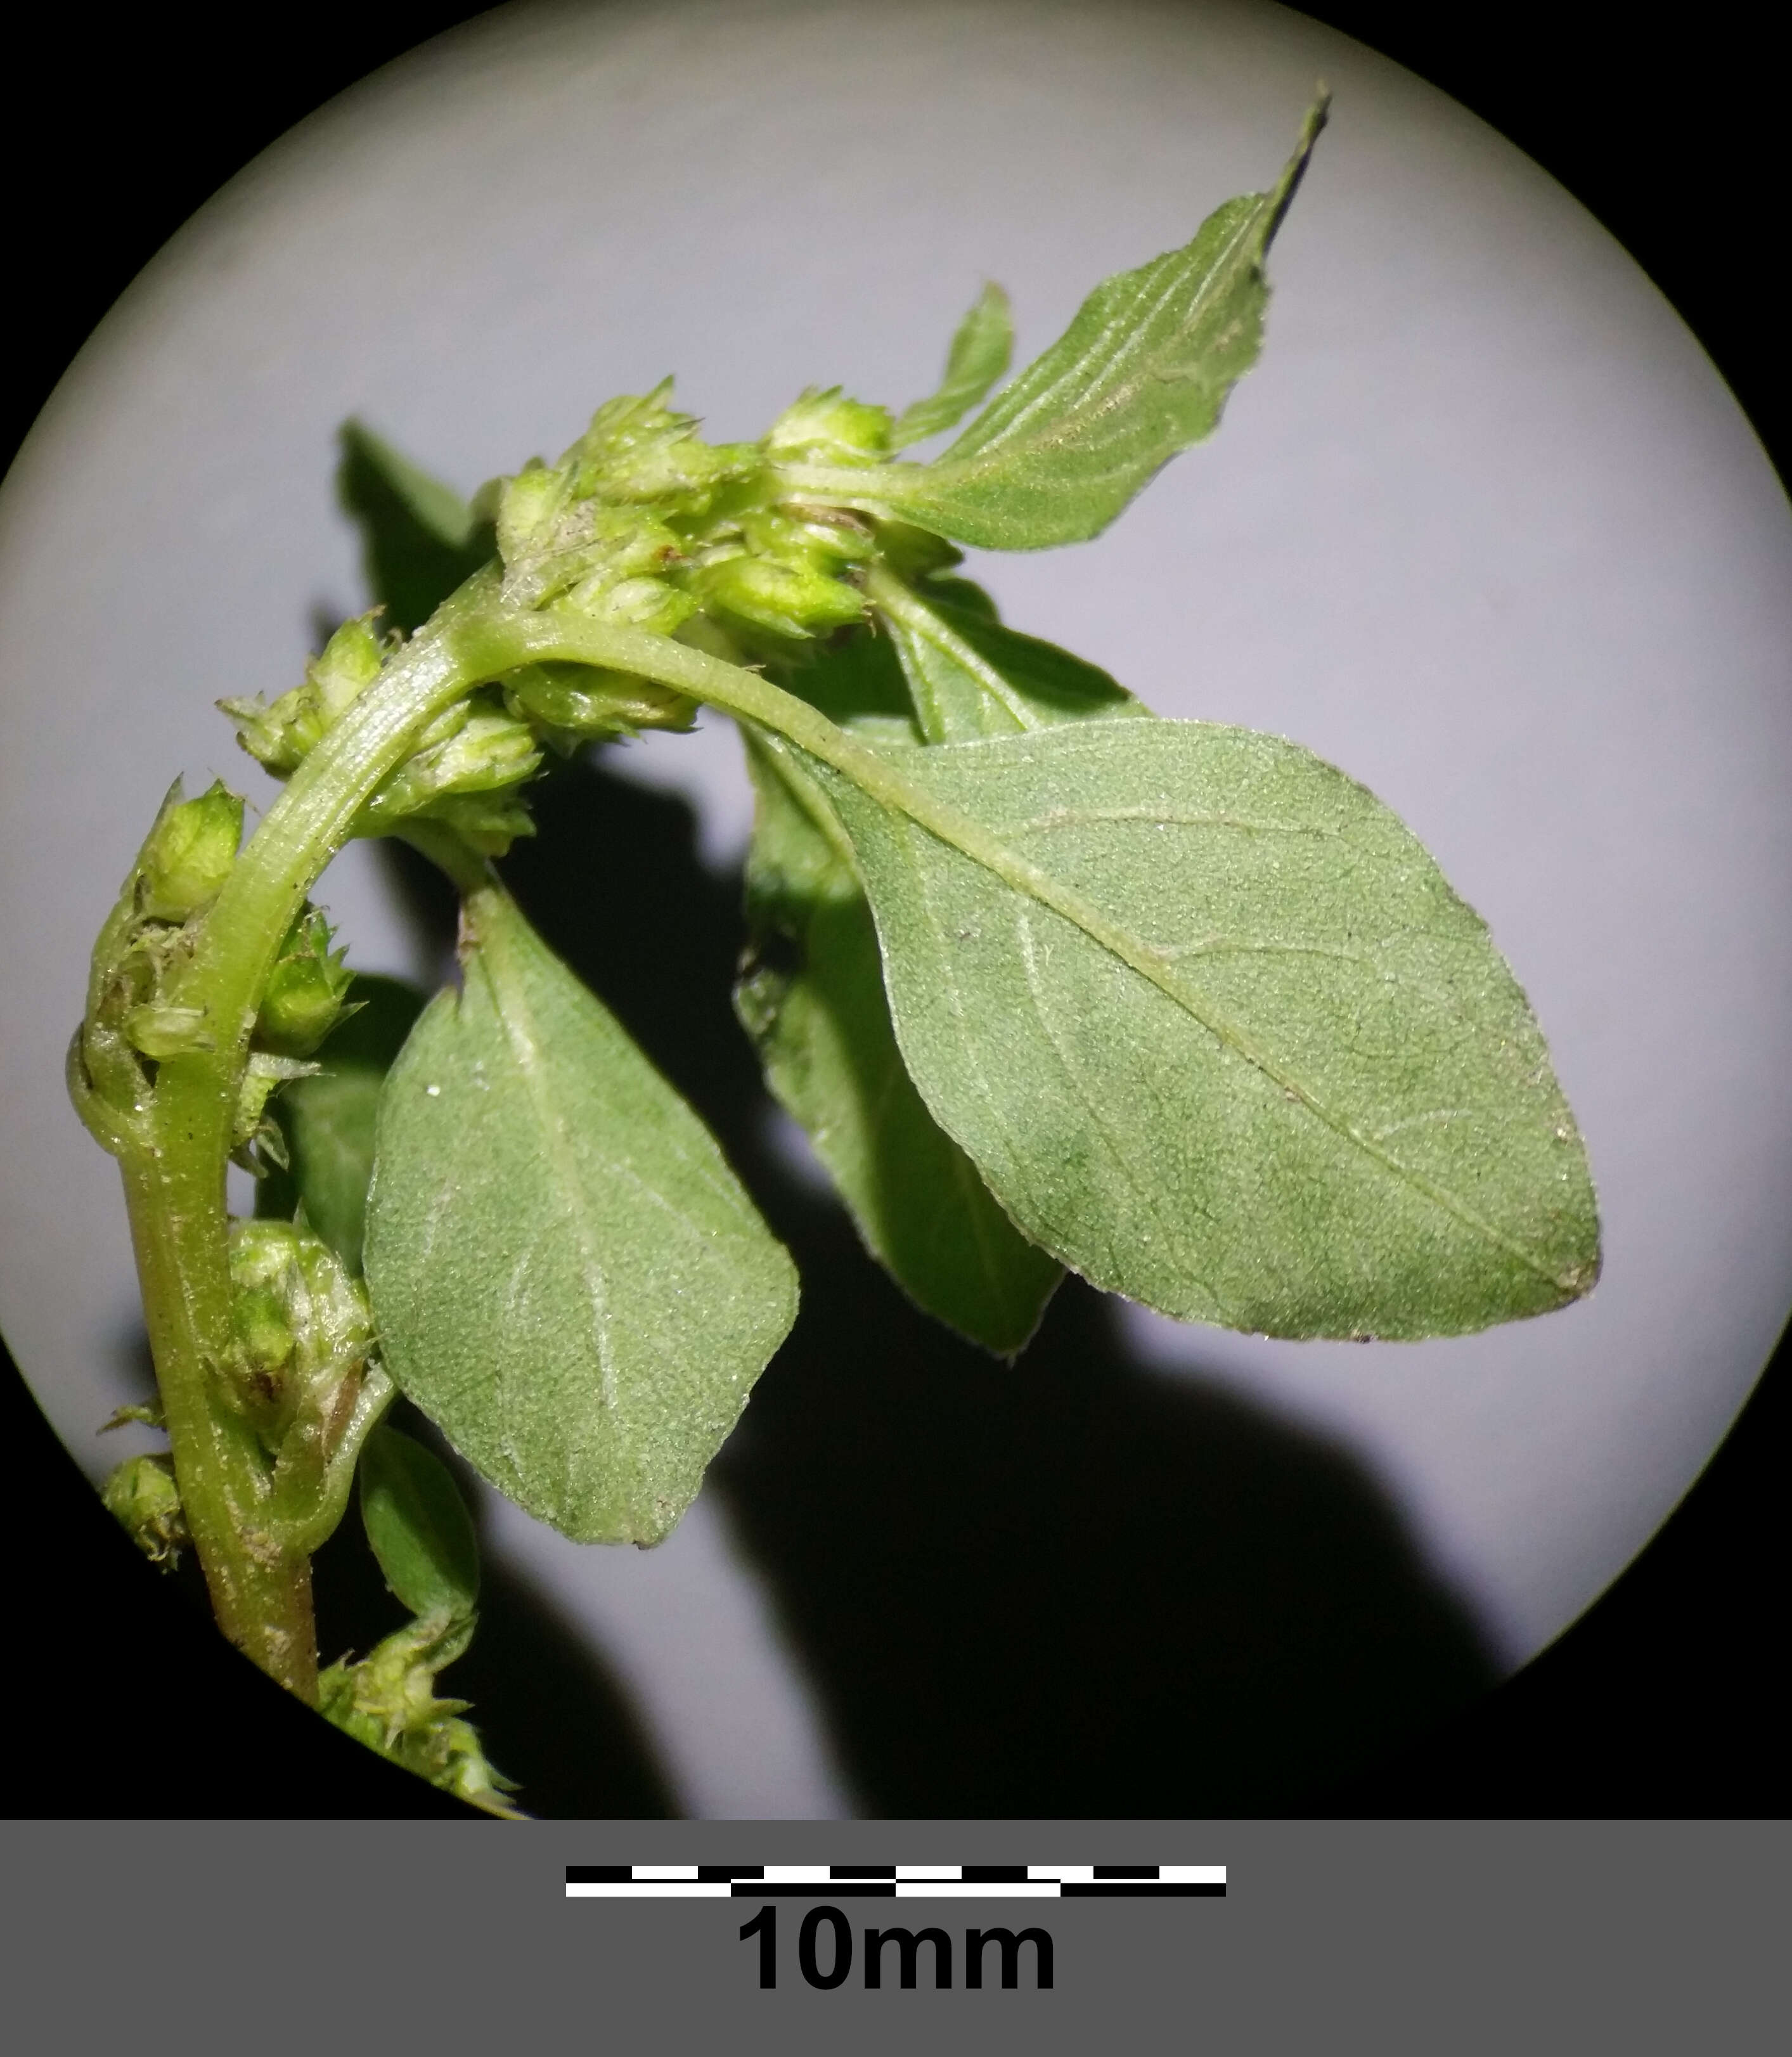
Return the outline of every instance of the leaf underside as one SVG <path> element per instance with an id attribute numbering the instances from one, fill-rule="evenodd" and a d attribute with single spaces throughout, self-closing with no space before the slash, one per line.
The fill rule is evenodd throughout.
<path id="1" fill-rule="evenodd" d="M 499 1491 L 576 1540 L 651 1544 L 664 1536 L 685 1508 L 795 1313 L 796 1277 L 702 1125 L 591 993 L 547 950 L 511 901 L 493 887 L 468 904 L 462 992 L 436 997 L 393 1068 L 382 1104 L 365 1253 L 387 1365 L 397 1383 Z"/>
<path id="2" fill-rule="evenodd" d="M 1584 1151 L 1526 1001 L 1480 921 L 1391 811 L 1332 767 L 1283 739 L 1203 723 L 1121 720 L 928 748 L 881 747 L 893 769 L 998 839 L 1001 874 L 824 767 L 815 768 L 850 840 L 875 919 L 898 1042 L 920 1093 L 1023 1230 L 1094 1282 L 1176 1316 L 1282 1336 L 1407 1338 L 1467 1331 L 1556 1307 L 1591 1289 L 1599 1269 L 1598 1223 Z"/>

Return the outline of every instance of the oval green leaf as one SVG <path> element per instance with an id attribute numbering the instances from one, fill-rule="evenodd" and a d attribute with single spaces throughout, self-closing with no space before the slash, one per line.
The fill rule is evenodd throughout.
<path id="1" fill-rule="evenodd" d="M 494 886 L 471 897 L 463 913 L 462 989 L 431 1002 L 389 1077 L 381 1106 L 365 1256 L 384 1359 L 394 1379 L 494 1487 L 575 1540 L 652 1544 L 664 1536 L 696 1494 L 704 1472 L 795 1316 L 796 1277 L 704 1127 L 593 996 L 545 947 L 508 897 Z"/>
<path id="2" fill-rule="evenodd" d="M 474 1522 L 452 1476 L 434 1453 L 412 1438 L 383 1424 L 373 1429 L 361 1454 L 358 1472 L 360 1507 L 367 1539 L 392 1592 L 414 1615 L 470 1617 L 477 1605 L 480 1579 L 478 1544 Z"/>
<path id="3" fill-rule="evenodd" d="M 1128 720 L 1084 723 L 980 742 L 878 749 L 898 779 L 882 800 L 811 759 L 849 837 L 877 925 L 895 1032 L 908 1069 L 935 1118 L 976 1161 L 1001 1204 L 1027 1234 L 1096 1283 L 1179 1317 L 1279 1335 L 1406 1338 L 1465 1332 L 1556 1307 L 1590 1290 L 1600 1266 L 1597 1215 L 1584 1147 L 1525 999 L 1477 918 L 1391 811 L 1339 771 L 1283 739 L 1203 723 Z M 934 826 L 925 829 L 900 799 L 906 786 Z"/>

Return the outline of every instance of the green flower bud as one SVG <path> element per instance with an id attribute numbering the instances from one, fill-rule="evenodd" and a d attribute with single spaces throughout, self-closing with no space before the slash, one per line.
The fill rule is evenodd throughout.
<path id="1" fill-rule="evenodd" d="M 145 918 L 182 924 L 208 905 L 221 889 L 235 862 L 242 834 L 244 801 L 216 781 L 205 794 L 191 801 L 174 800 L 163 810 L 138 858 L 137 909 Z"/>
<path id="2" fill-rule="evenodd" d="M 854 624 L 864 617 L 865 601 L 858 589 L 802 560 L 793 563 L 744 552 L 706 564 L 691 574 L 690 585 L 706 608 L 717 610 L 754 628 L 783 638 L 803 640 L 820 631 Z"/>
<path id="3" fill-rule="evenodd" d="M 434 1696 L 435 1675 L 465 1651 L 473 1632 L 473 1619 L 438 1614 L 419 1618 L 385 1639 L 359 1663 L 339 1662 L 321 1673 L 319 1682 L 319 1709 L 331 1722 L 368 1747 L 494 1815 L 519 1818 L 501 1796 L 515 1787 L 489 1763 L 477 1732 L 463 1718 L 468 1703 Z"/>
<path id="4" fill-rule="evenodd" d="M 517 838 L 534 835 L 536 826 L 525 805 L 513 790 L 487 794 L 450 794 L 433 802 L 420 811 L 419 818 L 439 822 L 454 830 L 459 838 L 481 855 L 495 858 L 505 855 Z"/>
<path id="5" fill-rule="evenodd" d="M 838 386 L 823 390 L 807 390 L 775 422 L 763 442 L 766 456 L 775 461 L 836 465 L 875 462 L 889 455 L 893 425 L 888 410 L 847 398 Z"/>
<path id="6" fill-rule="evenodd" d="M 668 379 L 647 396 L 619 396 L 597 409 L 586 432 L 562 461 L 570 472 L 574 497 L 657 507 L 662 513 L 700 513 L 721 486 L 747 476 L 759 466 L 759 451 L 751 445 L 712 446 L 696 436 L 696 419 L 665 407 L 673 382 Z"/>
<path id="7" fill-rule="evenodd" d="M 380 611 L 377 608 L 340 624 L 321 652 L 307 667 L 307 681 L 328 726 L 380 675 L 387 652 L 387 645 L 373 627 Z"/>
<path id="8" fill-rule="evenodd" d="M 127 1460 L 110 1474 L 101 1488 L 102 1503 L 152 1562 L 172 1568 L 180 1551 L 189 1540 L 170 1458 L 164 1455 L 145 1455 Z"/>
<path id="9" fill-rule="evenodd" d="M 379 834 L 410 815 L 426 812 L 443 819 L 439 803 L 448 796 L 494 793 L 516 787 L 539 770 L 542 759 L 530 727 L 505 710 L 495 698 L 480 694 L 450 708 L 424 732 L 417 751 L 387 779 L 363 811 L 356 832 Z"/>
<path id="10" fill-rule="evenodd" d="M 753 552 L 795 566 L 800 565 L 818 572 L 831 572 L 840 565 L 866 561 L 878 554 L 878 545 L 866 523 L 847 510 L 809 511 L 786 508 L 754 509 L 741 515 L 737 526 Z"/>
<path id="11" fill-rule="evenodd" d="M 216 1048 L 215 1038 L 208 1031 L 204 1009 L 152 1002 L 133 1007 L 124 1017 L 125 1032 L 132 1046 L 142 1054 L 158 1061 L 199 1051 L 210 1051 Z"/>
<path id="12" fill-rule="evenodd" d="M 563 470 L 549 468 L 537 458 L 514 477 L 496 482 L 495 529 L 500 555 L 507 569 L 513 569 L 543 555 L 559 530 L 562 518 L 572 499 L 570 478 Z"/>
<path id="13" fill-rule="evenodd" d="M 296 1338 L 286 1318 L 283 1297 L 265 1287 L 244 1289 L 236 1294 L 232 1308 L 233 1330 L 248 1367 L 254 1376 L 268 1377 L 282 1374 L 296 1349 Z"/>
<path id="14" fill-rule="evenodd" d="M 609 624 L 637 628 L 662 635 L 671 635 L 697 611 L 697 603 L 679 589 L 656 578 L 633 577 L 612 583 L 601 573 L 584 579 L 569 593 L 561 604 Z"/>
<path id="15" fill-rule="evenodd" d="M 371 1318 L 364 1291 L 323 1240 L 292 1223 L 249 1219 L 232 1223 L 230 1253 L 236 1357 L 230 1369 L 229 1391 L 273 1454 L 280 1455 L 299 1445 L 325 1445 L 341 1429 L 373 1346 Z"/>
<path id="16" fill-rule="evenodd" d="M 315 1050 L 339 1017 L 353 975 L 345 968 L 345 950 L 331 950 L 331 933 L 323 914 L 308 906 L 290 931 L 272 973 L 256 1025 L 256 1041 L 271 1050 L 302 1058 Z"/>
<path id="17" fill-rule="evenodd" d="M 372 627 L 377 611 L 345 622 L 334 632 L 322 653 L 307 666 L 306 681 L 268 705 L 259 699 L 220 700 L 218 706 L 237 723 L 239 743 L 276 777 L 288 776 L 350 704 L 379 675 L 387 650 Z"/>
<path id="18" fill-rule="evenodd" d="M 584 740 L 656 728 L 688 731 L 696 719 L 697 704 L 672 689 L 626 673 L 571 664 L 544 663 L 522 667 L 504 680 L 505 704 L 514 715 L 531 723 L 557 748 L 575 747 Z"/>
<path id="19" fill-rule="evenodd" d="M 504 596 L 512 604 L 537 608 L 572 592 L 581 611 L 595 612 L 602 597 L 628 581 L 644 581 L 653 601 L 663 606 L 671 589 L 658 585 L 660 577 L 682 561 L 683 545 L 673 531 L 642 508 L 617 508 L 598 499 L 576 499 L 565 472 L 525 471 L 506 486 L 497 530 L 505 567 Z M 648 594 L 637 595 L 619 619 L 652 625 Z"/>
<path id="20" fill-rule="evenodd" d="M 490 791 L 520 783 L 539 768 L 541 760 L 528 727 L 498 706 L 489 703 L 470 715 L 454 735 L 418 753 L 401 771 L 398 782 L 423 799 L 442 794 Z"/>

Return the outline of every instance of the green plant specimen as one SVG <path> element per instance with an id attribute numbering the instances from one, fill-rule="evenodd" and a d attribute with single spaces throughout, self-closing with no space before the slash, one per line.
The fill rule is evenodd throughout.
<path id="1" fill-rule="evenodd" d="M 121 1164 L 169 1450 L 121 1468 L 107 1500 L 157 1558 L 191 1544 L 224 1632 L 270 1675 L 376 1749 L 498 1812 L 504 1786 L 435 1678 L 472 1635 L 478 1579 L 470 1524 L 440 1461 L 381 1419 L 401 1391 L 499 1491 L 577 1541 L 654 1544 L 678 1520 L 795 1315 L 797 1277 L 705 1128 L 602 1005 L 535 936 L 494 866 L 529 823 L 530 782 L 583 747 L 720 709 L 739 726 L 757 795 L 738 1012 L 777 1100 L 807 1131 L 870 1249 L 919 1306 L 998 1354 L 1023 1349 L 1064 1268 L 1171 1315 L 1283 1336 L 1412 1338 L 1465 1332 L 1563 1306 L 1595 1282 L 1599 1228 L 1584 1151 L 1524 997 L 1485 931 L 1409 833 L 1363 788 L 1290 742 L 1211 723 L 1160 719 L 1104 671 L 1004 624 L 956 546 L 1037 549 L 1094 537 L 1170 458 L 1207 434 L 1260 346 L 1267 252 L 1325 117 L 1322 101 L 1275 186 L 1217 209 L 1187 246 L 1096 287 L 1060 341 L 1009 382 L 1007 302 L 988 287 L 954 338 L 940 390 L 898 414 L 811 389 L 755 443 L 709 444 L 660 390 L 609 402 L 555 465 L 535 461 L 465 503 L 359 427 L 347 431 L 347 473 L 386 610 L 344 623 L 291 692 L 224 703 L 244 746 L 285 788 L 245 842 L 240 798 L 170 793 L 101 933 L 68 1080 L 82 1118 Z M 355 836 L 396 836 L 438 863 L 461 893 L 460 981 L 418 1013 L 389 982 L 354 980 L 309 894 L 329 859 Z M 342 1516 L 357 1476 L 367 1539 L 411 1623 L 362 1659 L 318 1669 L 309 1562 Z M 229 1163 L 260 1176 L 256 1219 L 228 1215 Z M 944 454 L 919 464 L 899 452 L 973 413 Z"/>

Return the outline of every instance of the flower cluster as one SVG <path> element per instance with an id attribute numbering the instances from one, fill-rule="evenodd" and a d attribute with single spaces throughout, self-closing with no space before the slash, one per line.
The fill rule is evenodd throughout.
<path id="1" fill-rule="evenodd" d="M 500 610 L 565 612 L 611 626 L 687 639 L 728 656 L 799 661 L 816 639 L 862 620 L 867 610 L 857 575 L 880 546 L 873 523 L 857 512 L 789 498 L 782 481 L 783 466 L 874 465 L 890 453 L 890 416 L 832 390 L 806 391 L 757 443 L 710 444 L 697 434 L 695 418 L 671 408 L 669 380 L 647 395 L 618 397 L 599 408 L 586 430 L 552 466 L 538 460 L 482 490 L 474 515 L 490 523 L 498 556 L 491 595 Z M 531 826 L 522 795 L 550 751 L 567 756 L 586 743 L 656 728 L 688 729 L 696 707 L 678 692 L 627 672 L 568 663 L 533 663 L 486 682 L 435 720 L 357 814 L 354 833 L 382 835 L 421 821 L 442 824 L 476 852 L 498 856 Z M 258 698 L 222 701 L 244 748 L 276 778 L 288 778 L 379 673 L 402 639 L 379 634 L 372 613 L 343 624 L 298 686 L 268 704 Z"/>
<path id="2" fill-rule="evenodd" d="M 202 1009 L 183 1001 L 181 978 L 192 959 L 199 922 L 220 892 L 236 861 L 242 834 L 244 802 L 218 783 L 195 799 L 186 799 L 176 779 L 135 860 L 93 949 L 85 1018 L 70 1052 L 69 1081 L 77 1106 L 98 1140 L 116 1152 L 146 1114 L 157 1064 L 186 1052 L 215 1048 L 214 1027 Z"/>
<path id="3" fill-rule="evenodd" d="M 323 1671 L 319 1681 L 320 1711 L 339 1728 L 414 1773 L 488 1813 L 508 1818 L 521 1818 L 502 1797 L 515 1786 L 489 1762 L 476 1730 L 463 1718 L 468 1702 L 435 1695 L 435 1676 L 465 1651 L 474 1632 L 474 1616 L 438 1612 L 421 1616 L 384 1639 L 359 1662 L 339 1661 Z"/>
<path id="4" fill-rule="evenodd" d="M 493 489 L 505 599 L 517 606 L 561 606 L 602 620 L 674 634 L 698 618 L 763 654 L 788 657 L 795 644 L 863 619 L 866 603 L 850 574 L 875 550 L 870 525 L 847 510 L 793 504 L 783 498 L 779 467 L 795 462 L 873 463 L 889 454 L 890 415 L 831 390 L 805 393 L 757 444 L 709 445 L 697 435 L 695 419 L 669 408 L 670 381 L 644 396 L 623 396 L 599 409 L 586 433 L 551 468 L 538 462 Z"/>
<path id="5" fill-rule="evenodd" d="M 391 773 L 362 809 L 353 832 L 367 835 L 386 834 L 413 818 L 443 822 L 477 850 L 498 855 L 531 826 L 518 795 L 543 762 L 532 723 L 509 710 L 496 692 L 487 690 L 454 704 L 429 725 L 404 763 Z M 371 613 L 343 623 L 308 668 L 304 682 L 268 705 L 259 699 L 224 700 L 219 705 L 236 723 L 241 746 L 276 778 L 289 777 L 355 699 L 377 678 L 396 643 L 376 634 Z"/>
<path id="6" fill-rule="evenodd" d="M 226 1397 L 251 1423 L 276 1465 L 320 1475 L 348 1431 L 375 1344 L 366 1291 L 329 1246 L 303 1227 L 287 1221 L 252 1219 L 232 1224 L 229 1261 L 232 1287 L 233 1360 L 224 1368 Z"/>

